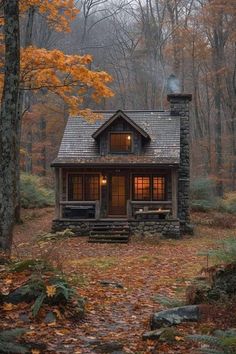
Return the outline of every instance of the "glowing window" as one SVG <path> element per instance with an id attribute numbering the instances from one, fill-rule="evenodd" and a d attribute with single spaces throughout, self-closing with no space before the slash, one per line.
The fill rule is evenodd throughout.
<path id="1" fill-rule="evenodd" d="M 132 150 L 132 137 L 131 133 L 111 133 L 110 136 L 110 151 L 114 153 L 125 152 L 131 152 Z"/>

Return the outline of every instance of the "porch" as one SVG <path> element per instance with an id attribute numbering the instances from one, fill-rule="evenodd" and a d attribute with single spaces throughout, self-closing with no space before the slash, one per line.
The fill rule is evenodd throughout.
<path id="1" fill-rule="evenodd" d="M 146 219 L 159 220 L 177 218 L 177 169 L 172 166 L 147 169 L 128 168 L 116 169 L 109 168 L 91 169 L 80 169 L 56 168 L 56 219 L 61 220 L 115 220 L 119 219 L 126 220 L 137 220 L 141 221 Z"/>

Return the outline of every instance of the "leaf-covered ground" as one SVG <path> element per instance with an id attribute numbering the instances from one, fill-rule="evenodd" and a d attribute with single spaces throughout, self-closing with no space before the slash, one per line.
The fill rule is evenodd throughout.
<path id="1" fill-rule="evenodd" d="M 209 333 L 212 329 L 232 327 L 236 326 L 235 306 L 228 304 L 202 307 L 204 315 L 201 322 L 196 324 L 186 324 L 178 326 L 176 340 L 171 344 L 152 341 L 142 341 L 142 334 L 149 329 L 149 321 L 152 313 L 164 307 L 156 300 L 157 295 L 162 295 L 180 299 L 184 299 L 185 289 L 191 279 L 199 273 L 202 268 L 208 266 L 208 260 L 206 256 L 200 254 L 210 248 L 217 247 L 217 241 L 235 234 L 236 228 L 230 229 L 225 229 L 212 225 L 212 219 L 203 214 L 195 214 L 194 218 L 198 224 L 193 237 L 186 237 L 181 240 L 164 240 L 159 243 L 152 239 L 146 239 L 142 240 L 134 239 L 128 244 L 89 244 L 86 238 L 72 238 L 55 242 L 37 243 L 37 234 L 49 231 L 53 217 L 53 210 L 49 208 L 40 210 L 29 211 L 24 213 L 24 223 L 16 227 L 15 231 L 13 256 L 19 258 L 43 257 L 52 262 L 66 274 L 79 293 L 87 299 L 86 310 L 86 317 L 82 320 L 76 319 L 70 320 L 56 309 L 57 321 L 47 324 L 44 319 L 48 308 L 43 309 L 36 320 L 23 316 L 29 312 L 29 305 L 23 304 L 10 306 L 6 303 L 0 310 L 1 328 L 24 327 L 28 329 L 25 339 L 32 342 L 47 343 L 48 353 L 90 353 L 105 352 L 101 344 L 108 342 L 118 342 L 122 344 L 124 353 L 193 353 L 195 344 L 185 339 L 186 334 L 199 333 Z M 15 288 L 23 283 L 29 274 L 6 274 L 2 271 L 1 285 L 5 292 Z M 107 281 L 120 284 L 123 286 L 105 285 L 101 281 Z M 232 223 L 236 221 L 232 217 Z"/>

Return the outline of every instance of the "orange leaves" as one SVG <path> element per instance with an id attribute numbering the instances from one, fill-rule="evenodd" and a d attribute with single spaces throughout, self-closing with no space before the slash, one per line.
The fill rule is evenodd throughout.
<path id="1" fill-rule="evenodd" d="M 58 32 L 63 31 L 70 31 L 70 22 L 74 20 L 76 16 L 79 12 L 75 5 L 74 0 L 43 0 L 45 1 L 39 0 L 20 0 L 20 10 L 22 13 L 26 12 L 29 8 L 34 6 L 40 14 L 46 17 L 49 24 Z"/>
<path id="2" fill-rule="evenodd" d="M 48 286 L 50 285 L 46 286 L 46 292 L 48 297 L 53 297 L 56 293 L 56 287 L 54 286 Z"/>
<path id="3" fill-rule="evenodd" d="M 110 75 L 104 72 L 96 72 L 89 69 L 88 66 L 92 61 L 92 57 L 89 55 L 79 56 L 81 55 L 67 55 L 58 50 L 53 50 L 49 51 L 41 48 L 36 48 L 32 46 L 22 50 L 21 71 L 21 86 L 26 90 L 37 90 L 45 88 L 57 95 L 68 104 L 71 114 L 78 114 L 80 107 L 83 102 L 84 95 L 89 93 L 94 100 L 98 101 L 103 97 L 109 97 L 113 96 L 111 89 L 106 85 L 113 80 Z M 83 111 L 83 113 L 89 113 L 84 111 Z"/>

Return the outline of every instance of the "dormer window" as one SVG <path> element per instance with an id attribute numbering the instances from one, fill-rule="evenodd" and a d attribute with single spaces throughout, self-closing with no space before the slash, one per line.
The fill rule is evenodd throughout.
<path id="1" fill-rule="evenodd" d="M 132 133 L 123 132 L 115 133 L 111 132 L 113 133 L 110 133 L 110 152 L 113 153 L 128 153 L 132 152 Z"/>

